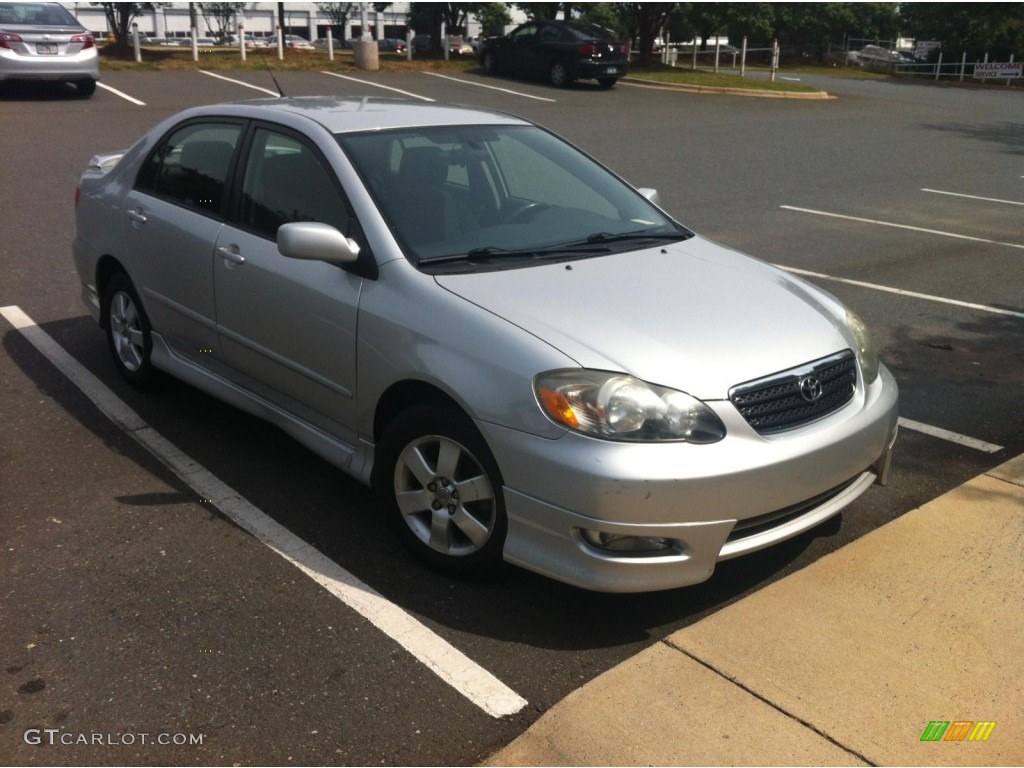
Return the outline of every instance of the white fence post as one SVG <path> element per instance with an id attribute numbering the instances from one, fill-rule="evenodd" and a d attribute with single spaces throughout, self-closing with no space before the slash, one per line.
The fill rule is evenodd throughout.
<path id="1" fill-rule="evenodd" d="M 963 51 L 962 58 L 960 68 L 960 72 L 959 81 L 964 82 L 967 51 Z"/>
<path id="2" fill-rule="evenodd" d="M 193 26 L 191 29 L 191 36 L 192 58 L 194 62 L 198 62 L 199 58 L 198 47 L 198 42 L 197 28 Z"/>
<path id="3" fill-rule="evenodd" d="M 779 44 L 777 39 L 773 39 L 772 46 L 770 76 L 770 81 L 774 83 L 776 80 L 776 73 L 778 69 L 779 55 Z"/>
<path id="4" fill-rule="evenodd" d="M 141 53 L 139 36 L 138 23 L 132 23 L 132 32 L 134 51 L 134 55 L 136 63 L 141 63 Z"/>
<path id="5" fill-rule="evenodd" d="M 283 27 L 279 24 L 276 25 L 277 33 L 276 37 L 277 47 L 278 59 L 283 61 L 284 57 Z"/>
<path id="6" fill-rule="evenodd" d="M 334 61 L 333 34 L 332 27 L 328 25 L 327 32 L 327 45 L 328 55 L 329 61 Z"/>
<path id="7" fill-rule="evenodd" d="M 744 77 L 745 75 L 746 58 L 747 50 L 747 36 L 744 35 L 742 39 L 741 59 L 740 70 L 740 77 Z"/>
<path id="8" fill-rule="evenodd" d="M 938 82 L 940 78 L 941 73 L 942 61 L 943 55 L 940 49 L 936 66 L 935 75 L 935 81 Z"/>

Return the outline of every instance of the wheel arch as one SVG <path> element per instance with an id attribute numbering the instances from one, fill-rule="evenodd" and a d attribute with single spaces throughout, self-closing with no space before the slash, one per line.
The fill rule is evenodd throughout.
<path id="1" fill-rule="evenodd" d="M 455 408 L 468 415 L 465 407 L 453 397 L 436 385 L 420 380 L 404 380 L 393 384 L 382 394 L 376 406 L 373 422 L 373 440 L 378 444 L 384 432 L 397 415 L 410 408 L 425 402 L 434 402 Z"/>
<path id="2" fill-rule="evenodd" d="M 102 297 L 110 280 L 115 274 L 122 273 L 131 278 L 123 264 L 114 256 L 108 254 L 101 257 L 97 262 L 95 273 L 97 296 Z M 100 325 L 105 328 L 107 320 L 104 310 L 100 312 Z"/>

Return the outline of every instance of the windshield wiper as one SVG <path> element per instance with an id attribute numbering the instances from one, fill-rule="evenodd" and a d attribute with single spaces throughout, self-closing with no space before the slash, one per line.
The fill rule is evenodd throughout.
<path id="1" fill-rule="evenodd" d="M 495 246 L 486 246 L 470 249 L 464 254 L 454 254 L 424 258 L 419 260 L 418 264 L 433 264 L 449 262 L 466 261 L 473 263 L 486 263 L 503 260 L 532 259 L 540 259 L 552 256 L 558 256 L 570 254 L 579 254 L 588 255 L 596 253 L 604 253 L 609 250 L 598 244 L 588 244 L 585 240 L 577 242 L 532 248 L 520 249 L 507 249 Z"/>
<path id="2" fill-rule="evenodd" d="M 651 239 L 658 240 L 682 240 L 690 238 L 690 233 L 681 231 L 676 231 L 668 233 L 653 233 L 642 231 L 619 233 L 598 232 L 588 236 L 583 242 L 590 243 L 598 243 L 602 244 L 622 241 L 643 240 Z"/>

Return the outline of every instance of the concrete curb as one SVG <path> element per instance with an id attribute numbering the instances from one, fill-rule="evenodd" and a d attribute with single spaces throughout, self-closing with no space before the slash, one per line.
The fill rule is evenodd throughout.
<path id="1" fill-rule="evenodd" d="M 732 95 L 761 98 L 790 99 L 805 100 L 833 100 L 838 98 L 824 91 L 808 92 L 772 91 L 715 86 L 707 86 L 660 82 L 631 77 L 624 77 L 618 82 L 636 87 L 704 94 Z"/>
<path id="2" fill-rule="evenodd" d="M 1024 676 L 1024 578 L 1021 544 L 1024 539 L 1024 454 L 968 482 L 799 571 L 673 635 L 595 679 L 557 704 L 516 740 L 487 760 L 487 765 L 1024 765 L 1024 696 L 1019 685 Z M 986 741 L 922 741 L 923 732 L 935 721 L 997 723 Z"/>

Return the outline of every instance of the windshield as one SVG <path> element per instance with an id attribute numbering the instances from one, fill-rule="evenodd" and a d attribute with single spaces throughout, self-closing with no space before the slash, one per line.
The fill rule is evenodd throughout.
<path id="1" fill-rule="evenodd" d="M 458 126 L 439 128 L 423 128 L 338 135 L 338 141 L 358 171 L 407 256 L 416 264 L 486 257 L 490 261 L 528 256 L 573 254 L 580 256 L 646 247 L 645 238 L 682 239 L 690 235 L 638 193 L 594 161 L 551 134 L 534 126 Z"/>

